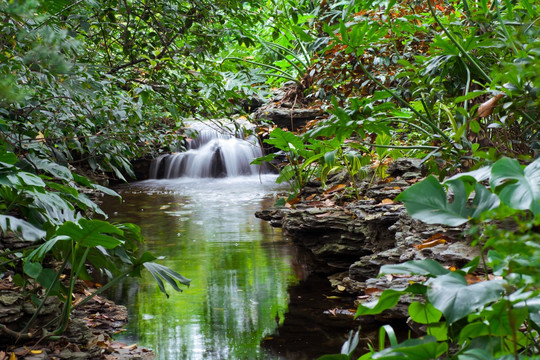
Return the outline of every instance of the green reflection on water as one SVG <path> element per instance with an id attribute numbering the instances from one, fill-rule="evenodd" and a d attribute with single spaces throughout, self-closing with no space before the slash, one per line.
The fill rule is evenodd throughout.
<path id="1" fill-rule="evenodd" d="M 287 287 L 296 282 L 291 265 L 291 248 L 282 242 L 281 232 L 254 217 L 254 212 L 261 209 L 263 197 L 272 202 L 271 178 L 261 184 L 257 179 L 246 178 L 242 180 L 166 181 L 145 182 L 121 191 L 125 202 L 107 201 L 103 206 L 114 221 L 129 221 L 140 225 L 147 240 L 146 248 L 158 256 L 166 256 L 160 262 L 192 280 L 192 285 L 179 294 L 170 289 L 171 298 L 167 299 L 157 288 L 156 284 L 149 274 L 145 273 L 142 281 L 125 283 L 117 292 L 129 309 L 130 319 L 124 339 L 152 348 L 160 359 L 275 359 L 279 357 L 264 352 L 259 346 L 262 339 L 273 333 L 287 309 L 288 300 Z"/>

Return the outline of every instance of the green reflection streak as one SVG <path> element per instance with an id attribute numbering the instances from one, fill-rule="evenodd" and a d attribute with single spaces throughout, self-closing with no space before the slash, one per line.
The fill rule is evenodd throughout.
<path id="1" fill-rule="evenodd" d="M 171 297 L 167 299 L 159 290 L 150 275 L 145 273 L 139 282 L 140 288 L 136 295 L 124 299 L 131 315 L 127 330 L 128 338 L 136 337 L 139 344 L 153 349 L 160 359 L 277 359 L 260 349 L 259 344 L 264 337 L 273 333 L 287 310 L 288 302 L 287 287 L 296 281 L 292 270 L 290 247 L 275 242 L 281 240 L 281 233 L 252 215 L 261 205 L 259 201 L 230 206 L 231 200 L 216 201 L 212 202 L 171 193 L 148 195 L 144 193 L 127 191 L 122 194 L 125 200 L 124 204 L 105 204 L 106 210 L 111 214 L 116 211 L 120 214 L 112 219 L 118 221 L 130 221 L 140 225 L 147 240 L 147 248 L 157 256 L 166 256 L 160 262 L 192 280 L 191 286 L 179 294 L 168 288 Z"/>

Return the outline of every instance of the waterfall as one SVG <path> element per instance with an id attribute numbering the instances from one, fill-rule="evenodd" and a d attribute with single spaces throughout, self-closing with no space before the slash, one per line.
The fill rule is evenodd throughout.
<path id="1" fill-rule="evenodd" d="M 162 155 L 153 161 L 150 170 L 150 179 L 165 178 L 169 179 L 181 177 L 204 178 L 231 177 L 247 175 L 254 175 L 259 172 L 260 166 L 250 164 L 254 158 L 262 156 L 262 152 L 257 138 L 252 135 L 245 138 L 242 131 L 236 131 L 231 127 L 227 127 L 217 130 L 205 123 L 194 123 L 187 130 L 189 137 L 186 144 L 186 151 L 172 154 Z"/>

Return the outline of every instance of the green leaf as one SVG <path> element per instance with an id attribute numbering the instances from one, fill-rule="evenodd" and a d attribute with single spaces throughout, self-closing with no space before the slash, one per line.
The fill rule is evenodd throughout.
<path id="1" fill-rule="evenodd" d="M 23 267 L 24 273 L 28 275 L 30 277 L 36 279 L 39 275 L 42 269 L 43 269 L 41 264 L 36 262 L 30 262 L 28 261 L 24 263 Z"/>
<path id="2" fill-rule="evenodd" d="M 49 288 L 54 285 L 55 289 L 59 287 L 60 283 L 56 281 L 58 277 L 58 273 L 52 269 L 48 268 L 44 268 L 40 273 L 37 279 L 40 284 L 45 288 Z"/>
<path id="3" fill-rule="evenodd" d="M 462 344 L 470 339 L 488 335 L 490 334 L 490 328 L 486 323 L 482 322 L 473 322 L 466 325 L 461 331 L 459 335 L 459 342 Z"/>
<path id="4" fill-rule="evenodd" d="M 350 360 L 351 358 L 350 356 L 343 354 L 334 354 L 330 355 L 324 355 L 316 359 L 319 360 Z"/>
<path id="5" fill-rule="evenodd" d="M 41 261 L 46 254 L 53 248 L 58 241 L 62 241 L 69 240 L 70 238 L 66 236 L 56 236 L 48 240 L 35 249 L 28 255 L 27 260 L 30 261 L 36 260 L 37 261 Z"/>
<path id="6" fill-rule="evenodd" d="M 388 341 L 389 339 L 390 346 L 394 346 L 398 345 L 398 342 L 396 334 L 394 330 L 390 325 L 386 324 L 386 325 L 381 326 L 379 330 L 379 348 L 381 351 L 384 349 L 386 341 L 386 336 L 388 336 Z"/>
<path id="7" fill-rule="evenodd" d="M 449 202 L 444 188 L 437 180 L 434 176 L 430 175 L 429 177 L 405 190 L 395 199 L 404 203 L 408 212 L 411 217 L 418 219 L 429 224 L 442 224 L 450 226 L 458 226 L 463 224 L 473 217 L 477 217 L 483 212 L 498 206 L 499 202 L 497 196 L 491 193 L 480 184 L 476 184 L 474 188 L 475 192 L 475 196 L 472 204 L 468 206 L 469 191 L 467 191 L 465 179 L 459 178 L 446 182 L 452 189 L 454 193 L 454 198 L 453 202 Z"/>
<path id="8" fill-rule="evenodd" d="M 350 357 L 355 350 L 358 345 L 359 341 L 359 331 L 355 331 L 354 337 L 352 329 L 350 332 L 347 340 L 343 345 L 341 349 L 341 354 L 344 354 Z"/>
<path id="9" fill-rule="evenodd" d="M 426 283 L 429 287 L 427 294 L 429 301 L 439 310 L 443 313 L 448 323 L 451 324 L 460 319 L 476 311 L 485 305 L 500 298 L 504 291 L 505 280 L 491 280 L 478 283 L 468 286 L 464 277 L 459 274 L 450 272 L 450 273 L 429 279 Z"/>
<path id="10" fill-rule="evenodd" d="M 81 245 L 87 247 L 92 247 L 101 246 L 108 249 L 112 249 L 122 244 L 122 240 L 113 237 L 106 234 L 124 235 L 123 232 L 117 227 L 107 222 L 99 220 L 89 220 L 82 218 L 76 224 L 70 221 L 66 222 L 58 229 L 57 234 L 67 236 Z"/>
<path id="11" fill-rule="evenodd" d="M 14 165 L 18 160 L 17 156 L 14 153 L 10 152 L 4 152 L 0 153 L 0 163 L 4 163 L 1 165 Z M 10 167 L 12 166 L 7 166 Z"/>
<path id="12" fill-rule="evenodd" d="M 434 337 L 430 336 L 425 336 L 424 338 L 412 339 L 407 340 L 395 346 L 390 347 L 373 355 L 372 359 L 397 360 L 401 360 L 405 359 L 410 360 L 421 360 L 436 359 L 448 350 L 448 345 L 446 342 L 442 343 L 438 343 Z"/>
<path id="13" fill-rule="evenodd" d="M 463 96 L 458 97 L 454 99 L 454 103 L 459 103 L 468 100 L 473 99 L 486 93 L 486 91 L 482 90 L 477 90 L 479 91 L 474 91 L 470 92 Z"/>
<path id="14" fill-rule="evenodd" d="M 162 265 L 150 262 L 146 262 L 142 264 L 150 273 L 154 278 L 158 284 L 161 291 L 166 294 L 167 298 L 170 295 L 166 292 L 162 278 L 173 287 L 176 291 L 181 292 L 182 290 L 178 287 L 177 282 L 189 286 L 191 280 L 186 278 L 174 271 L 169 268 Z"/>
<path id="15" fill-rule="evenodd" d="M 540 214 L 540 158 L 531 163 L 523 170 L 517 160 L 508 158 L 500 158 L 492 167 L 490 182 L 491 187 L 499 193 L 499 197 L 502 202 L 515 209 L 526 210 L 530 210 L 536 215 Z"/>
<path id="16" fill-rule="evenodd" d="M 90 187 L 94 189 L 102 192 L 105 194 L 115 197 L 121 198 L 121 196 L 115 191 L 107 187 L 97 184 L 92 183 L 91 185 L 90 183 Z"/>
<path id="17" fill-rule="evenodd" d="M 442 313 L 438 310 L 431 304 L 429 302 L 425 303 L 420 302 L 416 301 L 409 305 L 408 312 L 412 320 L 418 323 L 423 324 L 437 323 L 442 317 Z"/>
<path id="18" fill-rule="evenodd" d="M 379 314 L 385 310 L 392 308 L 397 304 L 401 295 L 403 295 L 404 291 L 399 291 L 391 289 L 388 289 L 383 291 L 379 299 L 364 304 L 360 304 L 355 315 L 355 319 L 359 316 L 366 315 L 374 315 Z"/>
<path id="19" fill-rule="evenodd" d="M 49 160 L 40 158 L 34 155 L 27 156 L 28 162 L 32 163 L 40 170 L 44 171 L 57 178 L 69 181 L 69 180 L 73 180 L 73 176 L 70 170 L 66 167 Z"/>
<path id="20" fill-rule="evenodd" d="M 494 360 L 493 354 L 490 352 L 483 349 L 475 348 L 473 349 L 469 349 L 458 355 L 457 359 L 460 360 Z"/>
<path id="21" fill-rule="evenodd" d="M 449 336 L 448 335 L 448 325 L 446 321 L 441 321 L 441 322 L 429 324 L 427 327 L 427 334 L 433 336 L 439 341 L 444 341 L 448 340 Z"/>
<path id="22" fill-rule="evenodd" d="M 20 180 L 22 182 L 20 183 L 28 186 L 45 187 L 45 184 L 42 179 L 38 176 L 34 174 L 22 171 L 18 172 L 17 171 L 17 176 Z"/>
<path id="23" fill-rule="evenodd" d="M 442 266 L 441 264 L 436 261 L 432 259 L 425 259 L 423 260 L 414 260 L 406 262 L 401 264 L 383 265 L 380 270 L 380 275 L 387 274 L 400 274 L 423 275 L 430 275 L 434 276 L 443 275 L 449 273 L 450 271 Z"/>
<path id="24" fill-rule="evenodd" d="M 12 216 L 4 215 L 0 215 L 0 227 L 3 232 L 10 230 L 21 234 L 22 238 L 28 241 L 35 241 L 43 238 L 46 234 L 46 232 L 38 228 L 26 221 Z"/>
<path id="25" fill-rule="evenodd" d="M 270 138 L 264 141 L 267 143 L 273 145 L 281 150 L 288 151 L 296 152 L 299 150 L 304 149 L 304 144 L 301 138 L 290 132 L 282 130 L 281 128 L 275 128 L 270 134 Z"/>

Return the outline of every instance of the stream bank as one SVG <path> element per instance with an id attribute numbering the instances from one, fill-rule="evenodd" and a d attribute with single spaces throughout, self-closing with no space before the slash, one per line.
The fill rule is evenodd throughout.
<path id="1" fill-rule="evenodd" d="M 422 179 L 425 173 L 420 160 L 403 158 L 391 163 L 386 172 L 388 176 L 384 180 L 372 181 L 371 175 L 358 182 L 361 199 L 353 201 L 339 201 L 345 186 L 337 186 L 349 182 L 346 174 L 335 174 L 328 179 L 327 189 L 341 189 L 336 191 L 324 191 L 318 182 L 303 190 L 309 201 L 303 200 L 291 206 L 267 209 L 256 213 L 257 217 L 267 221 L 273 226 L 281 228 L 286 236 L 298 246 L 304 249 L 312 256 L 314 265 L 311 271 L 324 274 L 332 285 L 335 293 L 345 293 L 355 296 L 355 304 L 350 307 L 376 299 L 386 288 L 404 288 L 411 281 L 421 281 L 418 277 L 377 276 L 382 265 L 400 263 L 412 260 L 435 259 L 447 267 L 461 267 L 478 255 L 477 250 L 469 246 L 469 242 L 462 234 L 464 228 L 425 224 L 410 217 L 401 203 L 394 202 L 395 197 L 408 187 Z M 375 317 L 376 321 L 407 320 L 407 299 L 402 299 L 402 304 Z"/>

